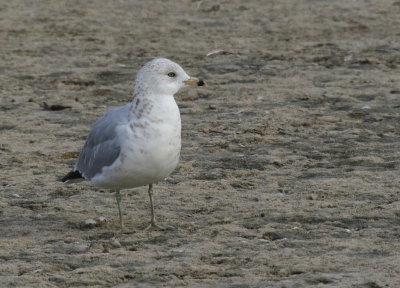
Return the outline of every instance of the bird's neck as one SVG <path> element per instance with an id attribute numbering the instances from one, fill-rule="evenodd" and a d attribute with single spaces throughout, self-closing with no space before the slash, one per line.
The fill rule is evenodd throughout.
<path id="1" fill-rule="evenodd" d="M 168 118 L 177 114 L 179 115 L 179 110 L 177 105 L 174 99 L 173 95 L 156 95 L 148 94 L 144 95 L 140 94 L 134 94 L 131 104 L 131 110 L 137 119 L 141 119 L 145 115 L 157 118 Z"/>

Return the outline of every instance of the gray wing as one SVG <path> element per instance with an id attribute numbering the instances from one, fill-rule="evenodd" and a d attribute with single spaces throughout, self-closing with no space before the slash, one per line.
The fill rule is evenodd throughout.
<path id="1" fill-rule="evenodd" d="M 79 171 L 86 179 L 91 179 L 102 171 L 103 167 L 111 166 L 119 156 L 121 147 L 116 130 L 117 126 L 128 122 L 128 104 L 126 105 L 109 111 L 94 124 L 87 138 L 84 146 L 81 151 L 79 158 L 75 166 L 75 170 Z"/>

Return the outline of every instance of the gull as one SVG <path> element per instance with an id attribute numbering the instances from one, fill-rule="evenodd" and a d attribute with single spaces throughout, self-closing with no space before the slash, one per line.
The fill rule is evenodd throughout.
<path id="1" fill-rule="evenodd" d="M 138 72 L 134 84 L 132 101 L 123 106 L 110 110 L 93 125 L 74 167 L 62 180 L 66 184 L 87 180 L 99 188 L 114 190 L 118 207 L 120 228 L 123 228 L 120 190 L 148 185 L 148 193 L 150 201 L 151 215 L 150 225 L 145 229 L 153 229 L 160 228 L 156 222 L 153 203 L 153 184 L 165 179 L 175 168 L 179 161 L 181 146 L 181 122 L 179 109 L 173 95 L 186 85 L 197 86 L 207 86 L 204 81 L 194 77 L 190 77 L 176 62 L 163 58 L 157 58 L 147 62 Z"/>

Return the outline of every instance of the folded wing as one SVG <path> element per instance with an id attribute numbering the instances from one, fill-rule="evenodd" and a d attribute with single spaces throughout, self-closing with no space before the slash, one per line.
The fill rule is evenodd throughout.
<path id="1" fill-rule="evenodd" d="M 117 126 L 127 124 L 127 113 L 129 113 L 128 105 L 126 105 L 116 109 L 110 110 L 100 119 L 95 123 L 87 138 L 85 145 L 82 149 L 74 170 L 79 172 L 84 178 L 89 180 L 101 173 L 103 168 L 112 165 L 116 160 L 119 157 L 121 148 L 120 141 L 121 138 L 118 134 Z"/>

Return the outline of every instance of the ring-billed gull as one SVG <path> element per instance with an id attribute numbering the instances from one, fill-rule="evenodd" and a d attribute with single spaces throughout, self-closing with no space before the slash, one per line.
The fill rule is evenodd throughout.
<path id="1" fill-rule="evenodd" d="M 181 122 L 179 109 L 174 99 L 174 94 L 181 88 L 187 85 L 198 86 L 205 86 L 206 82 L 190 76 L 177 64 L 168 59 L 158 58 L 147 63 L 138 71 L 135 82 L 132 101 L 126 105 L 110 110 L 94 124 L 88 136 L 73 170 L 61 179 L 65 183 L 71 183 L 86 179 L 91 181 L 97 187 L 115 190 L 121 228 L 123 226 L 120 204 L 121 200 L 120 189 L 133 188 L 145 185 L 149 185 L 148 191 L 151 209 L 151 222 L 149 228 L 158 228 L 155 218 L 152 193 L 154 183 L 164 179 L 175 169 L 179 160 L 181 145 Z"/>

